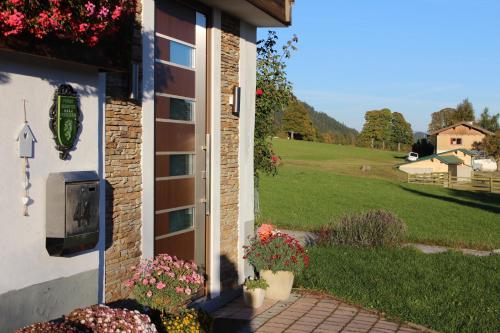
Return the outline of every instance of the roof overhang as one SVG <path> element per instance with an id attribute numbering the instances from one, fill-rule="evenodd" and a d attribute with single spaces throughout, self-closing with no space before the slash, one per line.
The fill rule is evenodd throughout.
<path id="1" fill-rule="evenodd" d="M 211 7 L 215 7 L 243 20 L 257 27 L 288 27 L 291 23 L 291 11 L 293 0 L 201 0 L 199 1 Z"/>
<path id="2" fill-rule="evenodd" d="M 432 136 L 437 135 L 442 132 L 459 126 L 465 126 L 483 133 L 483 134 L 490 135 L 494 135 L 496 134 L 492 132 L 478 126 L 474 125 L 469 122 L 465 121 L 461 121 L 452 125 L 439 129 L 429 133 L 428 135 Z"/>

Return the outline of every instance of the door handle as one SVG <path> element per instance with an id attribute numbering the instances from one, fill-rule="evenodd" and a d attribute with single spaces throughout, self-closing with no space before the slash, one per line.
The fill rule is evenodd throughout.
<path id="1" fill-rule="evenodd" d="M 204 171 L 205 177 L 205 213 L 207 216 L 210 215 L 210 183 L 211 177 L 210 178 L 211 167 L 211 163 L 210 165 L 211 159 L 211 137 L 209 133 L 206 134 L 205 151 L 205 173 Z"/>

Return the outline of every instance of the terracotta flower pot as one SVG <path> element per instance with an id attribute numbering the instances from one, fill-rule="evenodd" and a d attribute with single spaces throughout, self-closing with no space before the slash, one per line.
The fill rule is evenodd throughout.
<path id="1" fill-rule="evenodd" d="M 269 286 L 266 291 L 266 298 L 274 300 L 278 300 L 282 301 L 287 300 L 290 296 L 291 291 L 293 284 L 294 278 L 294 274 L 289 271 L 278 271 L 274 273 L 270 270 L 261 270 L 260 273 L 260 277 L 265 280 Z"/>
<path id="2" fill-rule="evenodd" d="M 254 308 L 259 308 L 263 304 L 266 292 L 266 290 L 261 288 L 249 289 L 245 286 L 244 285 L 243 290 L 244 301 L 247 306 Z"/>

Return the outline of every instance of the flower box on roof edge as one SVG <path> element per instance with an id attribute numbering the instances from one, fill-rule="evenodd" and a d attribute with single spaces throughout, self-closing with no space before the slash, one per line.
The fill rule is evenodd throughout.
<path id="1" fill-rule="evenodd" d="M 130 61 L 132 38 L 132 30 L 137 9 L 135 0 L 75 0 L 71 1 L 53 0 L 8 0 L 0 3 L 0 49 L 26 53 L 39 56 L 86 64 L 110 70 L 126 69 Z"/>
<path id="2" fill-rule="evenodd" d="M 124 71 L 128 69 L 131 60 L 131 33 L 129 33 L 130 39 L 124 40 L 119 43 L 116 38 L 109 38 L 112 43 L 106 41 L 108 38 L 103 39 L 99 44 L 93 47 L 64 40 L 60 40 L 53 38 L 46 38 L 42 40 L 28 37 L 22 38 L 18 37 L 14 38 L 0 38 L 0 50 L 7 51 L 19 52 L 51 59 L 88 65 L 111 71 Z"/>

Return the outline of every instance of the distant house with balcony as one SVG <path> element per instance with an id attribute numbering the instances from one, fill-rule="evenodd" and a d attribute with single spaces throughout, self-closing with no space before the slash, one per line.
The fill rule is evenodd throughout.
<path id="1" fill-rule="evenodd" d="M 463 121 L 453 125 L 428 133 L 435 146 L 435 153 L 437 154 L 456 149 L 465 149 L 469 150 L 473 149 L 473 144 L 476 142 L 481 142 L 485 136 L 495 134 L 478 126 L 472 124 L 472 122 Z"/>
<path id="2" fill-rule="evenodd" d="M 423 157 L 415 161 L 399 165 L 399 169 L 409 174 L 417 174 L 443 172 L 447 172 L 454 176 L 465 177 L 469 177 L 472 171 L 474 158 L 479 154 L 473 148 L 475 142 L 480 142 L 488 135 L 494 135 L 494 133 L 480 127 L 472 124 L 472 122 L 463 121 L 453 125 L 431 132 L 428 134 L 435 147 L 435 154 Z"/>

